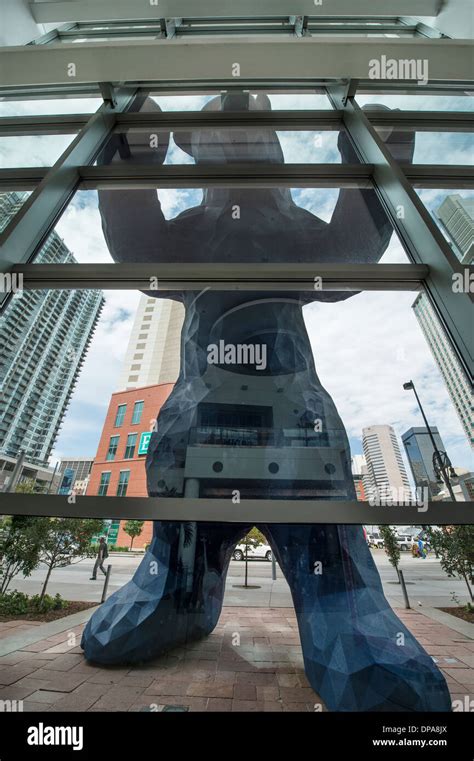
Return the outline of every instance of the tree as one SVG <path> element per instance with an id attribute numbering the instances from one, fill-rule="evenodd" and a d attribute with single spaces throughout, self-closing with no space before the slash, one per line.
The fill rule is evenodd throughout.
<path id="1" fill-rule="evenodd" d="M 44 538 L 41 519 L 21 516 L 14 516 L 8 523 L 5 519 L 2 524 L 2 531 L 0 535 L 0 594 L 4 594 L 15 575 L 21 573 L 26 577 L 30 576 L 33 570 L 39 565 L 41 548 Z"/>
<path id="2" fill-rule="evenodd" d="M 86 557 L 91 557 L 96 553 L 91 541 L 93 536 L 101 530 L 104 521 L 97 519 L 59 518 L 41 518 L 43 541 L 40 553 L 40 559 L 47 567 L 47 573 L 40 596 L 40 604 L 44 597 L 50 576 L 54 568 L 65 567 Z"/>
<path id="3" fill-rule="evenodd" d="M 28 478 L 23 480 L 18 483 L 15 489 L 15 493 L 32 494 L 40 493 L 44 492 L 44 488 L 37 485 L 34 479 Z"/>
<path id="4" fill-rule="evenodd" d="M 239 541 L 238 544 L 245 544 L 245 579 L 244 586 L 247 587 L 248 585 L 248 547 L 252 547 L 255 548 L 261 545 L 266 543 L 266 539 L 264 535 L 255 527 L 253 527 L 242 540 Z"/>
<path id="5" fill-rule="evenodd" d="M 378 526 L 378 528 L 381 536 L 384 542 L 384 548 L 390 562 L 397 572 L 398 575 L 398 567 L 400 559 L 400 548 L 396 540 L 397 535 L 395 529 L 389 525 Z"/>
<path id="6" fill-rule="evenodd" d="M 136 537 L 140 535 L 145 521 L 133 520 L 129 520 L 124 524 L 124 529 L 125 533 L 129 535 L 131 538 L 130 551 L 133 546 L 133 542 Z"/>
<path id="7" fill-rule="evenodd" d="M 464 579 L 467 586 L 471 602 L 474 602 L 471 584 L 474 584 L 474 525 L 458 525 L 456 526 L 447 526 L 442 528 L 426 527 L 426 532 L 431 545 L 440 561 L 441 567 L 449 577 L 459 577 Z"/>

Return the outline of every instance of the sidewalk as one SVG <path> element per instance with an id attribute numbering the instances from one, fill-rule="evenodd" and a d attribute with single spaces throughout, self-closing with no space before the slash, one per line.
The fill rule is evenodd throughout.
<path id="1" fill-rule="evenodd" d="M 31 643 L 21 646 L 21 631 L 15 632 L 19 647 L 0 658 L 0 700 L 22 700 L 24 711 L 156 711 L 168 706 L 180 706 L 192 711 L 313 711 L 326 709 L 306 681 L 294 609 L 257 607 L 249 608 L 224 607 L 218 626 L 208 638 L 185 648 L 178 648 L 166 655 L 142 666 L 101 668 L 90 665 L 84 660 L 79 644 L 84 623 L 73 625 L 74 621 L 63 620 L 63 631 L 51 633 L 50 624 L 26 626 L 32 622 L 22 622 L 19 628 L 24 627 Z M 416 611 L 396 610 L 398 616 L 415 635 L 445 674 L 452 698 L 463 701 L 474 696 L 474 639 Z M 3 653 L 8 649 L 8 636 L 2 632 Z M 83 620 L 92 611 L 83 611 Z"/>

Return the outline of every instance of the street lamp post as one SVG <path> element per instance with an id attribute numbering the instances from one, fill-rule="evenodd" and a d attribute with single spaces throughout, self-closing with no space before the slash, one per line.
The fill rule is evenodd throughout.
<path id="1" fill-rule="evenodd" d="M 446 486 L 452 500 L 456 502 L 456 499 L 451 484 L 450 477 L 456 477 L 448 456 L 446 452 L 441 452 L 438 448 L 425 414 L 414 384 L 411 380 L 403 384 L 404 390 L 413 390 L 433 447 L 433 464 L 436 473 L 441 475 L 443 481 Z"/>

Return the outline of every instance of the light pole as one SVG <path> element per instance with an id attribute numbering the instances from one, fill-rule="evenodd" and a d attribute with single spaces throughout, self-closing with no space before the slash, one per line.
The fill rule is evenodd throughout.
<path id="1" fill-rule="evenodd" d="M 404 390 L 413 390 L 433 447 L 433 466 L 438 479 L 442 480 L 446 486 L 452 500 L 456 502 L 456 499 L 451 485 L 450 478 L 456 477 L 447 453 L 439 451 L 416 390 L 414 383 L 411 379 L 410 381 L 403 384 Z"/>

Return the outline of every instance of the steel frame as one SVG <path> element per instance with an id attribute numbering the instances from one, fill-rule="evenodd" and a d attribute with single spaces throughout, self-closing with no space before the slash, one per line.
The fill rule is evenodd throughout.
<path id="1" fill-rule="evenodd" d="M 277 39 L 264 35 L 235 39 L 209 39 L 205 45 L 202 39 L 150 40 L 133 41 L 119 40 L 102 42 L 66 43 L 0 48 L 0 65 L 3 87 L 20 87 L 26 83 L 30 86 L 67 84 L 73 78 L 75 83 L 90 84 L 102 82 L 136 84 L 150 81 L 150 72 L 156 72 L 155 81 L 180 80 L 187 83 L 199 80 L 213 82 L 218 72 L 235 85 L 243 87 L 242 77 L 258 80 L 296 80 L 310 86 L 314 80 L 348 78 L 369 80 L 370 62 L 375 59 L 413 60 L 413 42 L 417 43 L 416 59 L 426 60 L 431 82 L 447 80 L 458 81 L 472 80 L 474 67 L 471 40 L 415 38 L 354 38 L 349 45 L 346 38 L 337 36 L 321 37 L 284 37 Z M 232 75 L 235 62 L 241 66 L 240 76 Z M 71 77 L 70 63 L 75 65 L 75 76 Z M 382 87 L 384 80 L 377 80 L 378 84 Z"/>
<path id="2" fill-rule="evenodd" d="M 102 518 L 156 520 L 250 523 L 292 523 L 404 525 L 418 524 L 447 525 L 468 524 L 472 518 L 472 508 L 469 503 L 455 502 L 430 502 L 420 507 L 397 504 L 386 506 L 373 506 L 367 502 L 347 500 L 313 500 L 243 499 L 236 505 L 229 499 L 175 498 L 78 496 L 73 501 L 62 495 L 0 494 L 0 514 L 62 517 L 66 511 L 68 517 Z"/>
<path id="3" fill-rule="evenodd" d="M 424 187 L 472 187 L 474 179 L 472 168 L 445 166 L 397 166 L 374 128 L 390 125 L 417 130 L 472 130 L 474 116 L 468 113 L 428 112 L 363 112 L 354 97 L 364 92 L 462 94 L 473 87 L 474 73 L 470 41 L 439 39 L 440 34 L 411 17 L 437 15 L 438 0 L 397 0 L 399 17 L 388 13 L 385 0 L 360 0 L 358 17 L 351 16 L 351 0 L 332 0 L 331 19 L 342 22 L 332 28 L 329 17 L 315 13 L 314 0 L 267 0 L 267 17 L 253 18 L 254 0 L 240 0 L 241 17 L 235 18 L 235 3 L 228 0 L 202 0 L 198 16 L 192 0 L 160 0 L 160 12 L 143 2 L 141 9 L 147 35 L 153 25 L 159 39 L 151 41 L 68 44 L 60 40 L 76 36 L 116 36 L 132 30 L 137 7 L 131 0 L 82 0 L 78 2 L 30 3 L 37 22 L 68 22 L 30 44 L 19 48 L 0 48 L 0 97 L 31 98 L 104 94 L 105 103 L 95 114 L 0 118 L 0 135 L 79 133 L 52 168 L 19 168 L 0 172 L 0 188 L 34 189 L 32 194 L 0 236 L 2 272 L 22 272 L 25 288 L 146 288 L 151 277 L 158 277 L 160 290 L 204 287 L 302 290 L 313 287 L 315 273 L 322 276 L 325 289 L 389 290 L 425 288 L 467 372 L 472 373 L 472 333 L 470 329 L 472 293 L 453 294 L 451 276 L 464 270 L 413 189 L 417 185 Z M 237 182 L 245 188 L 256 184 L 349 186 L 363 183 L 375 187 L 411 260 L 412 264 L 334 266 L 280 265 L 210 266 L 89 264 L 49 266 L 30 263 L 77 189 L 103 187 L 196 187 Z M 91 166 L 98 152 L 113 130 L 143 129 L 198 129 L 213 126 L 250 128 L 264 125 L 279 129 L 346 129 L 359 155 L 361 164 L 211 167 L 169 166 L 160 168 Z M 396 524 L 405 525 L 414 520 L 437 524 L 470 522 L 469 506 L 458 503 L 430 503 L 427 511 L 414 514 L 414 507 L 372 507 L 363 502 L 244 500 L 235 508 L 230 500 L 78 497 L 77 502 L 66 506 L 61 496 L 0 495 L 0 511 L 9 514 L 139 517 L 143 519 Z M 165 112 L 155 116 L 126 112 L 138 87 L 158 92 L 188 93 L 227 90 L 327 92 L 334 110 L 234 114 Z M 369 80 L 368 60 L 379 57 L 410 58 L 415 43 L 418 57 L 429 60 L 430 80 L 426 86 L 410 80 Z M 296 38 L 218 40 L 223 28 L 242 27 L 247 35 L 266 26 L 271 36 L 284 18 L 284 30 Z M 338 33 L 403 33 L 422 35 L 412 39 L 354 38 L 349 45 Z M 222 77 L 235 61 L 246 61 L 242 78 Z M 205 43 L 179 37 L 206 31 L 217 32 Z M 79 72 L 72 82 L 67 75 L 67 64 L 73 59 Z M 405 214 L 401 220 L 395 210 L 402 203 Z M 93 29 L 103 20 L 108 30 Z M 369 28 L 369 17 L 381 25 Z"/>
<path id="4" fill-rule="evenodd" d="M 159 0 L 159 4 L 140 3 L 139 9 L 135 0 L 82 0 L 72 3 L 68 0 L 50 2 L 29 2 L 33 16 L 38 23 L 83 22 L 112 20 L 117 22 L 135 20 L 145 20 L 156 21 L 157 17 L 172 18 L 192 17 L 206 20 L 212 18 L 227 19 L 236 17 L 236 3 L 232 0 L 202 0 L 198 3 L 193 0 Z M 318 18 L 327 18 L 324 2 L 319 6 L 312 0 L 265 0 L 265 16 L 312 15 Z M 437 16 L 440 6 L 439 0 L 396 0 L 397 14 L 401 16 Z M 383 19 L 396 17 L 393 12 L 393 5 L 383 0 L 357 0 L 357 16 Z M 354 3 L 350 0 L 332 0 L 330 7 L 330 17 L 340 17 L 341 21 L 354 18 Z M 239 0 L 238 7 L 239 17 L 257 17 L 254 0 Z"/>

